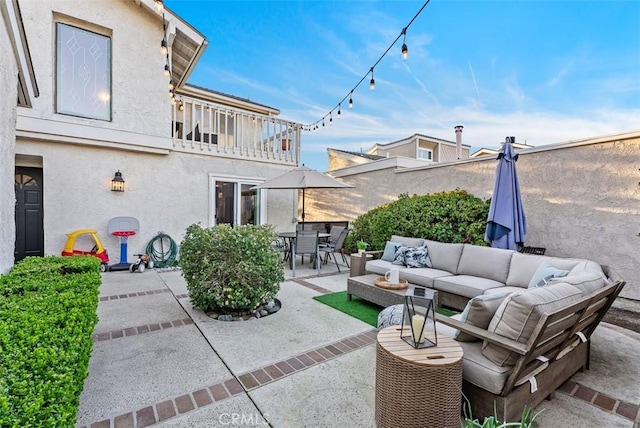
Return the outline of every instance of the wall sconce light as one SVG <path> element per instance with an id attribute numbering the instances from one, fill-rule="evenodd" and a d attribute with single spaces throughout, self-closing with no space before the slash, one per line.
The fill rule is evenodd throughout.
<path id="1" fill-rule="evenodd" d="M 111 190 L 113 191 L 120 192 L 124 192 L 124 189 L 125 181 L 122 177 L 122 173 L 118 170 L 115 174 L 114 177 L 111 182 Z"/>

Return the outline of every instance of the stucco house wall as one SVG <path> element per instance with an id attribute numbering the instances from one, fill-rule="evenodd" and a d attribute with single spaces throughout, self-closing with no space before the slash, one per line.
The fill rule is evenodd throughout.
<path id="1" fill-rule="evenodd" d="M 0 16 L 0 60 L 0 79 L 4 86 L 3 94 L 0 98 L 0 274 L 6 273 L 12 267 L 14 257 L 15 223 L 14 217 L 15 203 L 14 177 L 15 139 L 16 105 L 18 78 L 18 69 L 16 60 L 4 19 Z"/>
<path id="2" fill-rule="evenodd" d="M 640 300 L 640 178 L 640 131 L 627 133 L 590 139 L 586 141 L 543 146 L 520 152 L 517 168 L 528 227 L 526 245 L 546 248 L 549 256 L 586 258 L 610 266 L 626 279 L 627 284 L 621 296 Z M 395 200 L 399 193 L 425 194 L 461 188 L 485 200 L 492 196 L 497 163 L 494 157 L 489 157 L 411 169 L 387 169 L 351 175 L 348 170 L 332 171 L 332 175 L 357 187 L 333 192 L 312 193 L 306 207 L 317 205 L 323 208 L 322 215 L 351 220 L 374 207 Z M 317 213 L 315 209 L 309 209 L 309 213 Z"/>

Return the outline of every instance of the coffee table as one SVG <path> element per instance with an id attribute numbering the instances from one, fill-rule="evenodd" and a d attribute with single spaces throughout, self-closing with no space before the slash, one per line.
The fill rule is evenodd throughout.
<path id="1" fill-rule="evenodd" d="M 375 286 L 374 282 L 376 278 L 382 276 L 377 274 L 370 274 L 347 278 L 347 299 L 351 300 L 353 295 L 383 307 L 404 303 L 404 297 L 408 290 L 413 289 L 416 285 L 409 282 L 408 288 L 399 290 L 386 289 Z M 438 307 L 438 294 L 437 290 L 427 288 L 425 297 L 432 299 L 436 308 Z"/>

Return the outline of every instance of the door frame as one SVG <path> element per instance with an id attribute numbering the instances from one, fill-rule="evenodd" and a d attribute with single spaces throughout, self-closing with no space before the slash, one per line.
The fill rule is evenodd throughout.
<path id="1" fill-rule="evenodd" d="M 240 224 L 241 194 L 241 184 L 254 185 L 258 185 L 265 180 L 259 180 L 251 177 L 228 175 L 223 175 L 209 174 L 209 216 L 208 223 L 210 227 L 216 225 L 216 182 L 218 181 L 234 183 L 234 225 Z M 259 208 L 259 220 L 257 224 L 267 224 L 266 207 L 266 203 L 267 197 L 265 189 L 257 189 Z"/>

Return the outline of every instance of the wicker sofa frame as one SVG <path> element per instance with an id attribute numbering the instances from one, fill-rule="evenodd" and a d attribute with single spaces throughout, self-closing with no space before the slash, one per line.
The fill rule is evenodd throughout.
<path id="1" fill-rule="evenodd" d="M 589 368 L 590 348 L 590 337 L 607 311 L 626 283 L 610 268 L 603 266 L 603 270 L 611 282 L 603 288 L 573 304 L 557 311 L 543 315 L 526 343 L 518 342 L 451 318 L 436 314 L 438 322 L 504 348 L 518 354 L 518 358 L 500 394 L 491 393 L 463 379 L 463 393 L 470 403 L 474 417 L 482 418 L 494 415 L 501 421 L 519 421 L 525 406 L 535 407 L 545 399 L 551 399 L 558 388 L 575 373 Z M 538 388 L 533 392 L 529 380 L 534 376 Z M 545 363 L 537 358 L 542 356 L 548 358 L 548 365 L 544 367 Z"/>

